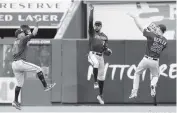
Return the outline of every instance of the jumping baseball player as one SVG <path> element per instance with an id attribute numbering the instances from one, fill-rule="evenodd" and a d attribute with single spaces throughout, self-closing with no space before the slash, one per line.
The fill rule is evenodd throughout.
<path id="1" fill-rule="evenodd" d="M 108 47 L 108 39 L 106 35 L 100 31 L 102 27 L 102 22 L 100 21 L 96 21 L 93 27 L 93 14 L 94 8 L 91 4 L 90 6 L 90 10 L 89 23 L 89 51 L 88 60 L 93 67 L 94 83 L 94 89 L 99 88 L 99 96 L 98 94 L 97 98 L 100 104 L 104 104 L 103 96 L 103 92 L 104 80 L 105 80 L 104 75 L 104 59 L 103 55 L 107 55 L 108 56 L 112 54 L 112 52 Z"/>
<path id="2" fill-rule="evenodd" d="M 33 72 L 37 73 L 37 75 L 39 79 L 42 83 L 44 88 L 44 91 L 48 91 L 55 86 L 55 83 L 51 84 L 47 84 L 44 77 L 42 70 L 40 67 L 34 64 L 27 62 L 26 61 L 25 54 L 27 49 L 27 45 L 28 41 L 37 34 L 38 30 L 38 22 L 37 24 L 32 33 L 31 34 L 30 27 L 27 25 L 22 25 L 21 24 L 20 29 L 16 30 L 15 35 L 16 39 L 13 45 L 12 51 L 13 55 L 13 59 L 12 66 L 13 72 L 17 80 L 17 85 L 15 89 L 15 94 L 14 103 L 13 101 L 12 106 L 19 110 L 21 109 L 20 104 L 18 101 L 18 99 L 19 93 L 23 85 L 24 81 L 24 73 L 27 72 Z"/>
<path id="3" fill-rule="evenodd" d="M 158 25 L 151 23 L 147 28 L 143 29 L 139 22 L 139 18 L 138 17 L 134 15 L 129 13 L 128 15 L 133 18 L 135 23 L 139 29 L 147 39 L 146 47 L 146 51 L 144 56 L 143 58 L 138 65 L 137 69 L 136 70 L 134 76 L 133 87 L 130 97 L 129 95 L 130 100 L 132 98 L 136 98 L 139 86 L 139 80 L 140 74 L 142 74 L 144 70 L 149 69 L 152 75 L 151 84 L 150 86 L 151 90 L 151 95 L 153 98 L 156 94 L 156 85 L 158 81 L 160 75 L 159 74 L 159 61 L 160 55 L 162 52 L 167 46 L 167 39 L 162 35 L 164 34 L 166 30 L 166 26 L 162 24 Z"/>

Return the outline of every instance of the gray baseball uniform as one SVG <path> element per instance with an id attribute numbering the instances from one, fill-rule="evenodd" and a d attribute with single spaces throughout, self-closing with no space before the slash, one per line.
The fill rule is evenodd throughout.
<path id="1" fill-rule="evenodd" d="M 37 65 L 24 61 L 26 60 L 26 56 L 27 44 L 33 36 L 33 34 L 28 35 L 26 36 L 22 33 L 20 34 L 19 34 L 13 45 L 12 51 L 14 60 L 12 63 L 12 67 L 13 71 L 14 74 L 17 79 L 17 84 L 18 82 L 17 86 L 22 87 L 24 83 L 24 72 L 35 72 L 37 73 L 43 70 L 38 66 Z"/>
<path id="2" fill-rule="evenodd" d="M 137 90 L 139 87 L 139 75 L 143 73 L 143 71 L 149 68 L 152 75 L 152 77 L 159 77 L 159 60 L 161 52 L 167 47 L 167 40 L 164 36 L 153 33 L 155 32 L 150 32 L 147 27 L 147 29 L 144 29 L 143 35 L 147 38 L 146 49 L 145 55 L 138 65 L 138 66 L 135 72 L 135 76 L 134 80 L 133 89 Z M 156 83 L 153 83 L 151 80 L 151 85 L 156 85 Z"/>
<path id="3" fill-rule="evenodd" d="M 90 35 L 89 42 L 89 51 L 90 51 L 88 56 L 88 60 L 91 64 L 93 67 L 94 68 L 98 68 L 98 80 L 103 80 L 101 81 L 105 80 L 104 75 L 104 59 L 103 54 L 104 56 L 103 52 L 104 52 L 106 47 L 107 47 L 108 40 L 107 36 L 103 33 L 101 32 L 97 32 L 94 30 L 93 23 L 93 10 L 91 10 L 91 14 L 92 13 L 90 16 L 89 23 L 89 37 Z"/>

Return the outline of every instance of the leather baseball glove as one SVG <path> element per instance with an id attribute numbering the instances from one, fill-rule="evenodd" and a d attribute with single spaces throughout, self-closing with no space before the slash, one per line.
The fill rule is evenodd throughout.
<path id="1" fill-rule="evenodd" d="M 108 48 L 104 51 L 104 55 L 109 56 L 112 54 L 112 50 Z"/>

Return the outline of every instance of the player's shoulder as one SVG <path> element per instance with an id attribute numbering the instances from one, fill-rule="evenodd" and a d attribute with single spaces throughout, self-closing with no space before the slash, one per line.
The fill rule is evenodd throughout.
<path id="1" fill-rule="evenodd" d="M 107 39 L 108 39 L 107 35 L 105 33 L 101 32 L 100 34 Z"/>
<path id="2" fill-rule="evenodd" d="M 145 37 L 152 38 L 155 36 L 157 36 L 151 31 L 149 30 L 151 29 L 146 28 L 143 30 L 143 34 Z"/>
<path id="3" fill-rule="evenodd" d="M 166 37 L 165 36 L 161 36 L 163 37 L 161 38 L 167 42 L 168 41 Z"/>
<path id="4" fill-rule="evenodd" d="M 14 43 L 19 42 L 22 40 L 20 38 L 16 38 L 14 41 Z"/>
<path id="5" fill-rule="evenodd" d="M 107 37 L 105 33 L 101 32 L 100 33 L 100 34 L 106 37 Z"/>
<path id="6" fill-rule="evenodd" d="M 153 33 L 148 27 L 146 28 L 145 29 L 144 27 L 143 32 L 149 33 Z"/>

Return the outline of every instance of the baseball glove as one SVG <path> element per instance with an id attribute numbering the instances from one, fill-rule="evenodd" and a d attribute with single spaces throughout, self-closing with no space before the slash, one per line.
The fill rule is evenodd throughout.
<path id="1" fill-rule="evenodd" d="M 104 51 L 104 55 L 109 56 L 112 54 L 112 50 L 108 48 Z"/>

